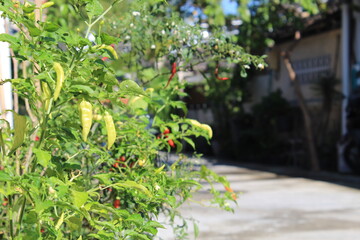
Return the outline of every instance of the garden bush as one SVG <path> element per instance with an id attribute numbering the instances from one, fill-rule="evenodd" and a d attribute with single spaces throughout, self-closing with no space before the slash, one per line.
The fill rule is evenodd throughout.
<path id="1" fill-rule="evenodd" d="M 81 0 L 45 2 L 40 6 L 28 1 L 0 1 L 0 10 L 16 30 L 16 34 L 0 34 L 0 41 L 9 42 L 12 52 L 12 60 L 21 67 L 13 70 L 19 75 L 11 79 L 1 79 L 1 83 L 11 82 L 15 96 L 23 102 L 26 112 L 12 111 L 14 116 L 14 128 L 4 119 L 0 119 L 0 203 L 0 231 L 3 239 L 152 239 L 162 226 L 157 217 L 161 214 L 168 216 L 171 223 L 178 214 L 177 208 L 208 182 L 213 196 L 211 203 L 231 212 L 228 201 L 235 201 L 237 196 L 231 189 L 227 180 L 203 166 L 195 170 L 182 155 L 174 162 L 161 161 L 159 151 L 181 152 L 183 140 L 195 148 L 191 137 L 204 137 L 209 141 L 212 136 L 211 127 L 186 118 L 186 106 L 181 100 L 185 95 L 183 90 L 187 83 L 179 81 L 176 75 L 179 70 L 186 71 L 199 62 L 227 60 L 238 64 L 258 66 L 263 60 L 245 53 L 241 47 L 231 43 L 226 37 L 214 31 L 211 38 L 204 38 L 199 27 L 184 24 L 176 13 L 169 12 L 167 3 L 158 0 L 144 1 L 116 1 Z M 227 191 L 215 190 L 215 183 L 221 183 Z"/>

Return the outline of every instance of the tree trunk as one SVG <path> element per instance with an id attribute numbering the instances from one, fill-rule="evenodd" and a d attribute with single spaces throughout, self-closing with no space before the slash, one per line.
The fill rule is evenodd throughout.
<path id="1" fill-rule="evenodd" d="M 283 54 L 284 60 L 285 65 L 289 74 L 290 79 L 292 82 L 294 86 L 295 93 L 300 106 L 300 108 L 302 112 L 304 120 L 307 143 L 309 151 L 311 168 L 313 171 L 317 171 L 320 169 L 317 151 L 312 126 L 313 126 L 311 116 L 303 95 L 301 89 L 300 84 L 297 78 L 296 73 L 293 67 L 290 56 L 289 51 L 285 51 Z"/>

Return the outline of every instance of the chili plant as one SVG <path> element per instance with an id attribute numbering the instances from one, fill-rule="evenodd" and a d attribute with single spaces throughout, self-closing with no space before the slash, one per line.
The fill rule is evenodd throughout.
<path id="1" fill-rule="evenodd" d="M 231 211 L 228 201 L 235 201 L 237 195 L 231 191 L 223 193 L 216 190 L 213 184 L 217 182 L 230 189 L 228 181 L 203 166 L 196 170 L 180 156 L 177 161 L 169 163 L 160 159 L 160 151 L 181 151 L 183 141 L 196 148 L 191 137 L 204 137 L 209 140 L 213 133 L 209 126 L 186 118 L 186 106 L 181 100 L 186 82 L 171 81 L 176 73 L 176 63 L 172 69 L 170 79 L 157 68 L 143 67 L 140 58 L 146 55 L 149 62 L 154 55 L 157 60 L 166 56 L 173 62 L 182 61 L 191 64 L 191 54 L 200 51 L 194 46 L 187 46 L 186 54 L 174 56 L 173 49 L 184 51 L 179 43 L 172 45 L 163 39 L 155 44 L 160 48 L 155 54 L 150 52 L 154 48 L 145 41 L 141 48 L 136 46 L 142 42 L 131 42 L 131 51 L 123 50 L 129 39 L 110 35 L 110 30 L 103 27 L 108 13 L 119 4 L 124 4 L 129 1 L 115 0 L 104 9 L 98 0 L 79 0 L 68 3 L 59 0 L 38 5 L 28 1 L 2 0 L 0 5 L 1 16 L 9 19 L 17 31 L 15 35 L 1 34 L 0 41 L 9 42 L 12 52 L 12 60 L 21 66 L 19 78 L 1 79 L 1 83 L 11 82 L 15 93 L 24 103 L 25 110 L 19 113 L 14 111 L 14 130 L 6 120 L 1 118 L 0 139 L 0 234 L 6 239 L 152 239 L 162 226 L 156 217 L 163 212 L 173 218 L 177 213 L 176 208 L 192 196 L 195 191 L 201 189 L 203 181 L 210 183 L 213 203 L 226 210 Z M 149 10 L 143 6 L 158 6 L 159 1 L 152 1 L 145 4 L 141 1 L 135 1 L 140 10 L 131 5 L 124 19 L 132 18 Z M 82 23 L 75 29 L 65 22 L 66 16 L 57 16 L 68 7 Z M 231 60 L 257 63 L 262 60 L 244 53 L 244 59 L 240 59 L 242 52 L 237 52 Z M 200 59 L 211 54 L 211 43 L 199 43 L 203 51 L 198 55 Z M 135 73 L 135 79 L 118 79 L 119 75 Z M 214 58 L 222 58 L 221 43 Z M 118 31 L 128 31 L 126 26 L 119 24 Z M 56 21 L 50 13 L 54 13 L 60 20 Z M 195 37 L 197 29 L 191 31 Z M 139 29 L 132 34 L 140 34 Z M 90 41 L 92 35 L 96 40 Z"/>

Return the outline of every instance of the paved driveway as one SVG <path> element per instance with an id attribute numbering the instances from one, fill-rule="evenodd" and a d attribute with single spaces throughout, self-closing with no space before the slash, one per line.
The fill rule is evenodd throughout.
<path id="1" fill-rule="evenodd" d="M 225 212 L 212 208 L 205 208 L 193 203 L 185 204 L 181 209 L 183 216 L 199 220 L 200 235 L 198 239 L 203 240 L 356 240 L 360 239 L 360 190 L 333 183 L 296 177 L 291 177 L 280 174 L 227 165 L 215 165 L 212 169 L 228 178 L 234 191 L 238 191 L 243 193 L 238 200 L 238 204 L 235 208 L 235 214 Z M 165 240 L 173 239 L 170 230 L 162 230 L 159 235 Z M 201 192 L 194 198 L 198 199 L 208 199 L 209 195 L 205 192 Z M 195 239 L 191 233 L 189 239 Z"/>

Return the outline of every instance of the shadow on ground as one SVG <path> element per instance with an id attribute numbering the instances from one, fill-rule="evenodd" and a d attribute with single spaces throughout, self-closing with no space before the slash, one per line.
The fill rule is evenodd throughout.
<path id="1" fill-rule="evenodd" d="M 218 165 L 222 165 L 235 166 L 241 168 L 245 168 L 254 171 L 253 174 L 250 170 L 242 173 L 247 175 L 251 174 L 258 175 L 259 171 L 264 172 L 273 173 L 273 176 L 266 176 L 270 178 L 299 177 L 314 180 L 323 181 L 344 186 L 353 188 L 360 189 L 360 176 L 351 174 L 343 174 L 334 172 L 320 171 L 313 171 L 296 168 L 292 167 L 280 166 L 273 166 L 260 164 L 246 163 L 241 163 L 233 161 L 226 159 L 221 159 L 209 158 L 209 162 L 211 162 L 214 166 Z M 241 174 L 241 172 L 237 171 L 233 173 L 227 172 L 225 174 Z M 266 179 L 265 175 L 262 179 Z M 259 177 L 261 180 L 261 174 Z"/>

